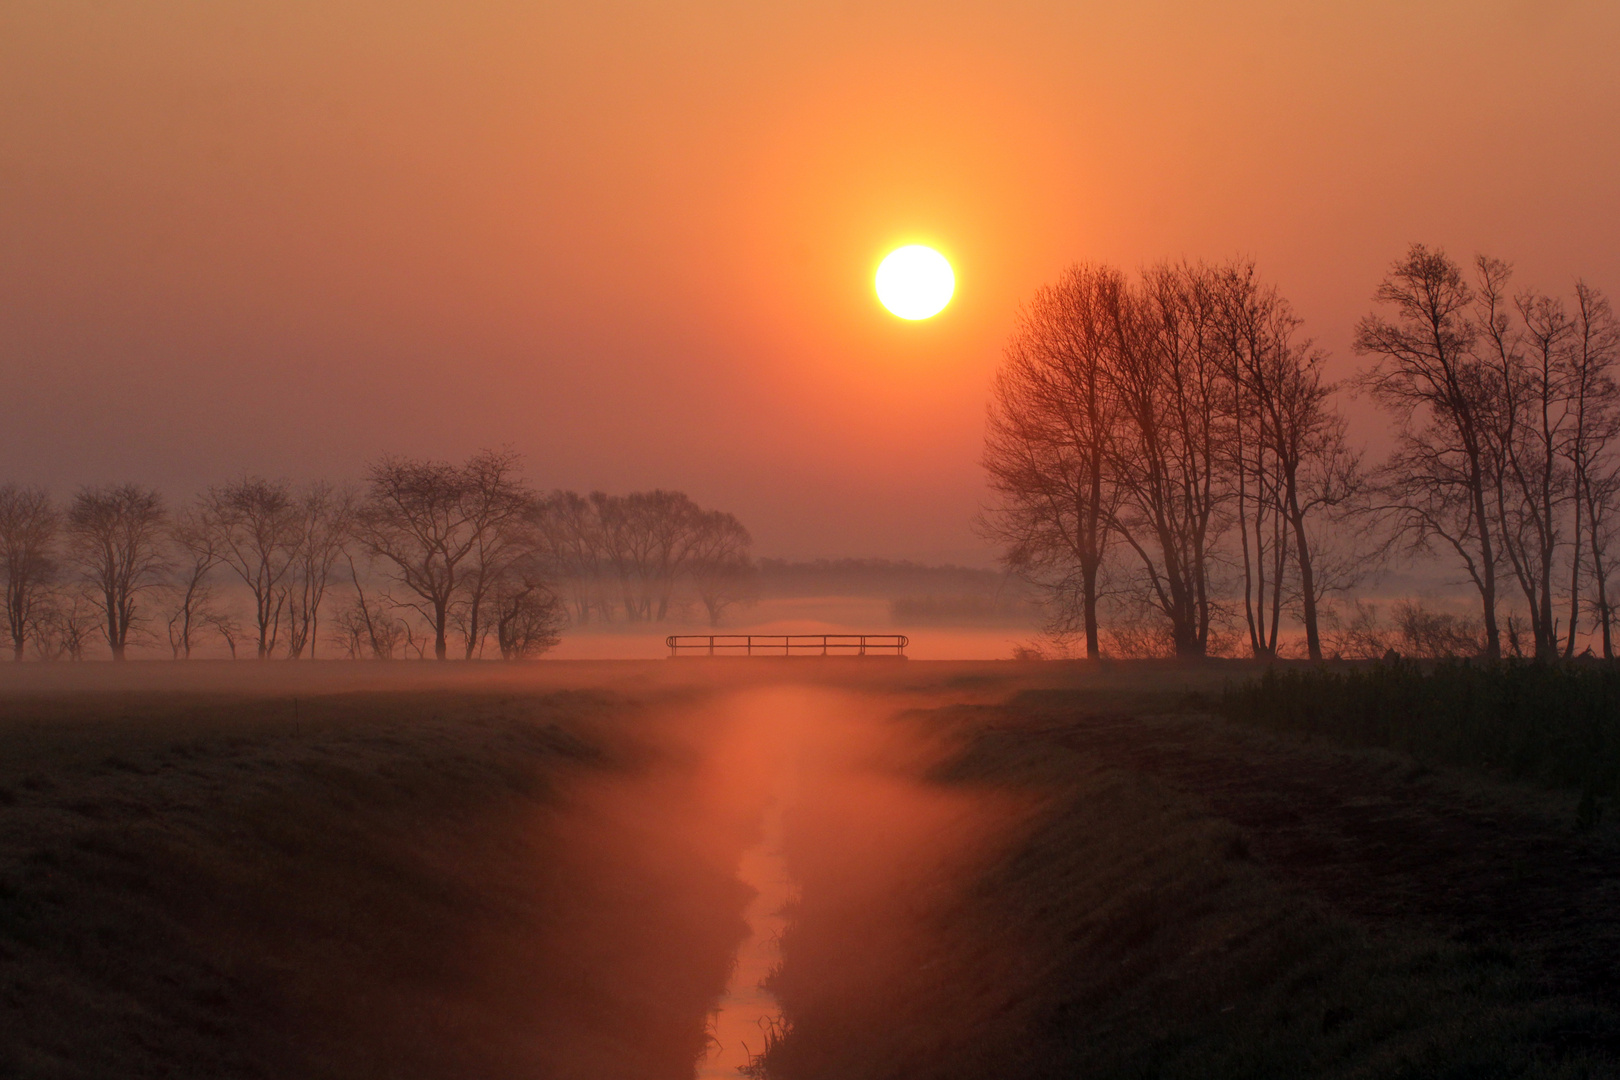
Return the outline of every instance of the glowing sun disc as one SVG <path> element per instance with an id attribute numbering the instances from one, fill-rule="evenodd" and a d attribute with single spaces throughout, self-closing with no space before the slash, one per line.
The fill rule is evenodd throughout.
<path id="1" fill-rule="evenodd" d="M 906 320 L 922 320 L 934 316 L 948 304 L 954 292 L 955 278 L 949 262 L 938 251 L 923 245 L 908 245 L 897 249 L 884 258 L 876 273 L 875 286 L 879 301 L 894 315 Z"/>

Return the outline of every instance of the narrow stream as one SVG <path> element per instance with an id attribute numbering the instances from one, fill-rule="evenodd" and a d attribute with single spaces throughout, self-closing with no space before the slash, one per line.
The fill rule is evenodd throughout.
<path id="1" fill-rule="evenodd" d="M 743 854 L 738 873 L 740 880 L 758 893 L 744 913 L 750 932 L 738 951 L 729 984 L 709 1022 L 710 1050 L 696 1068 L 696 1080 L 734 1080 L 766 1046 L 771 1033 L 779 1029 L 781 1018 L 777 1002 L 761 984 L 780 959 L 779 941 L 787 922 L 782 912 L 794 898 L 797 889 L 787 873 L 782 853 L 783 800 L 774 798 L 765 813 L 760 841 Z"/>

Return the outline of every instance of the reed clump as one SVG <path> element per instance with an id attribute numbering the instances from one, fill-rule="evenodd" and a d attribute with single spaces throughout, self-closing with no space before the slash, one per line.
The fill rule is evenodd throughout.
<path id="1" fill-rule="evenodd" d="M 1269 667 L 1257 680 L 1226 684 L 1216 710 L 1229 720 L 1273 729 L 1316 734 L 1347 744 L 1390 749 L 1410 754 L 1424 763 L 1460 766 L 1582 792 L 1591 799 L 1605 799 L 1615 791 L 1620 774 L 1620 666 L 1604 663 L 1562 663 L 1391 660 L 1362 666 Z"/>

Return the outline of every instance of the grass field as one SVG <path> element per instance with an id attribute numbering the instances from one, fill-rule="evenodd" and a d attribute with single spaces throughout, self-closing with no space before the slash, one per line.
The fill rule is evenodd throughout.
<path id="1" fill-rule="evenodd" d="M 783 808 L 781 856 L 798 889 L 770 985 L 782 1010 L 756 1074 L 775 1078 L 1030 1077 L 1603 1077 L 1619 1070 L 1620 849 L 1612 821 L 1581 808 L 1586 787 L 1547 767 L 1516 771 L 1311 719 L 1311 693 L 1242 665 L 656 661 L 523 665 L 64 665 L 0 669 L 0 1075 L 23 1077 L 190 1076 L 689 1078 L 705 1047 L 707 1016 L 726 986 L 750 894 L 735 873 L 773 799 Z"/>

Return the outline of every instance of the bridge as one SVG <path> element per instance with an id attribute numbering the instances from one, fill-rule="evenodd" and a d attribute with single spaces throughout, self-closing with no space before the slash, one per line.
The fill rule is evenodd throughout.
<path id="1" fill-rule="evenodd" d="M 670 650 L 670 657 L 883 657 L 904 659 L 909 637 L 901 634 L 869 635 L 860 634 L 840 635 L 787 634 L 783 635 L 733 635 L 669 635 L 665 641 Z"/>

